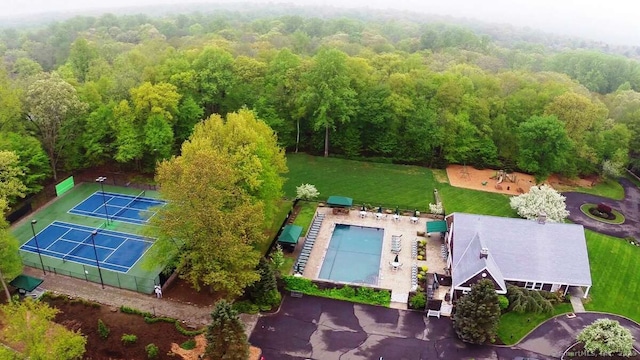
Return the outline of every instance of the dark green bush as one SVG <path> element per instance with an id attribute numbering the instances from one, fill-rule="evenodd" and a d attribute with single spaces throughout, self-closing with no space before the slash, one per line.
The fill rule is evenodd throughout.
<path id="1" fill-rule="evenodd" d="M 125 306 L 121 306 L 120 309 L 120 311 L 124 313 L 140 315 L 144 317 L 149 317 L 150 319 L 154 315 L 148 312 L 145 312 L 135 309 Z"/>
<path id="2" fill-rule="evenodd" d="M 191 350 L 195 348 L 196 347 L 196 343 L 194 339 L 189 339 L 181 344 L 180 347 L 183 349 L 187 350 Z"/>
<path id="3" fill-rule="evenodd" d="M 418 292 L 409 299 L 409 303 L 412 309 L 419 309 L 421 310 L 425 308 L 426 304 L 426 298 L 424 293 L 422 292 Z"/>
<path id="4" fill-rule="evenodd" d="M 155 344 L 151 343 L 145 346 L 145 351 L 146 349 L 148 359 L 154 359 L 158 357 L 159 353 L 159 349 Z"/>
<path id="5" fill-rule="evenodd" d="M 106 325 L 101 319 L 98 319 L 98 329 L 97 329 L 99 336 L 103 339 L 107 339 L 110 333 L 110 330 Z"/>
<path id="6" fill-rule="evenodd" d="M 121 338 L 121 340 L 125 345 L 134 344 L 137 340 L 137 336 L 133 334 L 123 334 Z"/>
<path id="7" fill-rule="evenodd" d="M 243 300 L 243 301 L 234 302 L 232 306 L 234 310 L 235 310 L 239 313 L 253 314 L 257 314 L 260 310 L 259 306 L 247 300 Z"/>
<path id="8" fill-rule="evenodd" d="M 191 337 L 194 336 L 199 335 L 205 332 L 206 331 L 206 327 L 198 330 L 188 330 L 182 327 L 181 322 L 176 320 L 174 324 L 176 328 L 177 331 L 183 335 Z"/>
<path id="9" fill-rule="evenodd" d="M 356 290 L 353 288 L 347 285 L 346 285 L 341 289 L 339 290 L 340 294 L 345 297 L 348 298 L 352 298 L 356 296 Z"/>
<path id="10" fill-rule="evenodd" d="M 271 308 L 279 306 L 279 305 L 281 301 L 281 296 L 280 292 L 276 289 L 277 290 L 272 290 L 263 295 L 261 298 L 262 303 L 258 304 L 261 308 L 264 304 L 264 306 L 268 306 L 270 311 Z"/>

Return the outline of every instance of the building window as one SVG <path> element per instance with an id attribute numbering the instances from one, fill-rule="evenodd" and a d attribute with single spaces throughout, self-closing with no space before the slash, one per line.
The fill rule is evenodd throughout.
<path id="1" fill-rule="evenodd" d="M 526 289 L 533 290 L 542 290 L 544 284 L 542 283 L 530 282 L 526 282 L 525 287 Z"/>

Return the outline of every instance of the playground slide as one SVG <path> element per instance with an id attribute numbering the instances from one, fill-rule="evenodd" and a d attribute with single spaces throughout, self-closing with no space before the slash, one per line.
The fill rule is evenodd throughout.
<path id="1" fill-rule="evenodd" d="M 502 175 L 500 175 L 496 184 L 500 184 L 504 179 Z"/>

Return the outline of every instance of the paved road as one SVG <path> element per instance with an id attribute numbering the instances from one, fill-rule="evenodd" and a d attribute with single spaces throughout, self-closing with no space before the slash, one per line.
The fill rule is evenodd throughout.
<path id="1" fill-rule="evenodd" d="M 630 236 L 640 240 L 640 189 L 632 182 L 624 177 L 619 180 L 625 191 L 625 199 L 618 201 L 594 195 L 574 192 L 567 192 L 562 194 L 566 199 L 567 208 L 570 212 L 569 219 L 575 223 L 581 224 L 586 228 L 609 235 L 622 238 Z M 624 224 L 620 225 L 616 225 L 608 224 L 594 220 L 583 214 L 579 207 L 585 203 L 604 203 L 623 213 L 626 219 Z"/>
<path id="2" fill-rule="evenodd" d="M 373 360 L 474 359 L 512 359 L 519 356 L 531 359 L 558 359 L 567 347 L 572 344 L 579 331 L 596 319 L 606 317 L 618 320 L 624 326 L 630 329 L 636 341 L 636 348 L 640 348 L 640 325 L 618 316 L 593 313 L 583 313 L 572 319 L 562 316 L 549 320 L 536 329 L 517 345 L 512 347 L 484 346 L 475 346 L 463 343 L 457 339 L 449 318 L 425 318 L 421 313 L 351 303 L 307 296 L 295 299 L 285 295 L 280 311 L 273 315 L 260 317 L 249 341 L 254 345 L 261 347 L 266 360 L 278 359 L 287 360 L 299 359 L 344 360 Z"/>
<path id="3" fill-rule="evenodd" d="M 261 317 L 258 321 L 250 339 L 251 344 L 262 348 L 266 360 L 278 359 L 367 360 L 376 359 L 400 360 L 441 359 L 512 359 L 517 356 L 544 359 L 548 358 L 526 349 L 467 345 L 458 340 L 452 328 L 450 318 L 425 318 L 422 313 L 372 306 L 362 305 L 328 299 L 305 296 L 301 298 L 293 298 L 285 296 L 280 310 L 277 314 Z"/>

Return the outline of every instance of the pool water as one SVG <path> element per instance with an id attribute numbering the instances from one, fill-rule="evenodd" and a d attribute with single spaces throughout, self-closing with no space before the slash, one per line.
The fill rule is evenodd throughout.
<path id="1" fill-rule="evenodd" d="M 383 238 L 385 229 L 350 225 L 337 224 L 334 230 L 318 277 L 321 279 L 344 282 L 377 285 L 379 272 Z"/>

